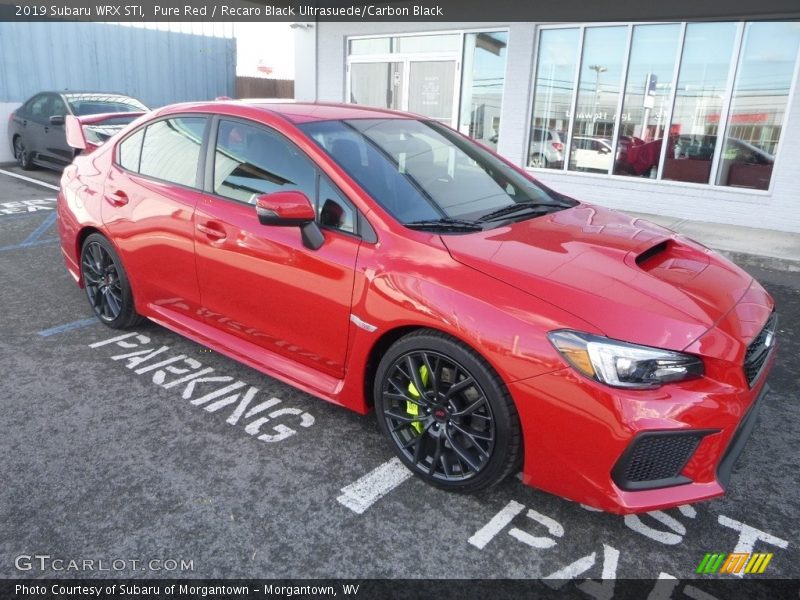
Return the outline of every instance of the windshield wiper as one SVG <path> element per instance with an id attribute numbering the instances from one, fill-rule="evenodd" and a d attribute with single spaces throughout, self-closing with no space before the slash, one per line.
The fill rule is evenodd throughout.
<path id="1" fill-rule="evenodd" d="M 547 212 L 552 208 L 566 208 L 565 205 L 559 203 L 537 202 L 521 202 L 499 208 L 480 217 L 477 221 L 484 222 L 493 220 L 519 212 L 525 211 L 542 212 Z"/>
<path id="2" fill-rule="evenodd" d="M 478 231 L 483 230 L 483 225 L 477 221 L 444 217 L 439 219 L 435 219 L 421 220 L 404 223 L 405 226 L 414 229 L 429 229 L 459 231 Z"/>

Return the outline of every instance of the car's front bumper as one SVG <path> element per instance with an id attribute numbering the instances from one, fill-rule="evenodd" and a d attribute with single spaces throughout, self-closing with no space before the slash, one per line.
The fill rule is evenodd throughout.
<path id="1" fill-rule="evenodd" d="M 569 368 L 514 383 L 510 387 L 520 416 L 525 442 L 524 482 L 534 487 L 610 512 L 622 514 L 655 510 L 717 497 L 724 494 L 731 470 L 753 429 L 759 407 L 768 391 L 766 379 L 776 357 L 773 350 L 759 378 L 752 388 L 724 383 L 708 377 L 647 391 L 615 389 L 587 379 Z M 638 453 L 638 468 L 629 468 L 636 445 L 646 438 L 668 438 L 672 435 L 696 437 L 696 443 L 680 443 L 672 446 L 687 455 L 676 457 L 670 446 L 661 442 L 650 444 L 675 466 L 675 472 L 670 475 L 669 469 L 659 471 L 659 452 Z M 654 465 L 659 475 L 647 480 L 647 467 Z M 627 481 L 625 474 L 639 474 L 640 481 Z"/>

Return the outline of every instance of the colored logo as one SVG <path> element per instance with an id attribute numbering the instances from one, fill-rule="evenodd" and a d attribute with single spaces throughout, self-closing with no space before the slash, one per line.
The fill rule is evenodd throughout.
<path id="1" fill-rule="evenodd" d="M 719 573 L 738 574 L 742 573 L 749 574 L 759 574 L 764 573 L 774 553 L 706 553 L 704 557 L 697 568 L 696 573 L 703 574 L 712 574 Z"/>

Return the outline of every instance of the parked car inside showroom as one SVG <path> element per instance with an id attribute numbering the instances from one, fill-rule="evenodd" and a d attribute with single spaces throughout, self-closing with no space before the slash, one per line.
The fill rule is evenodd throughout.
<path id="1" fill-rule="evenodd" d="M 647 221 L 572 199 L 541 184 L 520 168 L 441 123 L 404 113 L 346 105 L 254 102 L 183 103 L 142 116 L 102 147 L 80 156 L 63 173 L 58 201 L 58 222 L 64 262 L 100 320 L 111 328 L 130 328 L 146 318 L 322 399 L 364 414 L 373 410 L 390 446 L 409 469 L 436 487 L 464 493 L 487 488 L 521 469 L 525 484 L 617 514 L 648 511 L 721 496 L 768 389 L 766 379 L 775 359 L 776 312 L 772 298 L 750 275 L 704 246 Z M 67 120 L 68 137 L 76 148 L 83 149 L 81 117 Z"/>
<path id="2" fill-rule="evenodd" d="M 92 92 L 41 92 L 30 98 L 9 116 L 8 136 L 15 159 L 22 169 L 30 170 L 36 165 L 59 170 L 73 160 L 76 150 L 67 143 L 64 127 L 66 115 L 83 116 L 113 113 L 122 113 L 114 119 L 106 119 L 101 127 L 87 122 L 86 140 L 90 150 L 101 144 L 128 124 L 137 116 L 148 109 L 144 104 L 134 98 L 120 94 Z"/>

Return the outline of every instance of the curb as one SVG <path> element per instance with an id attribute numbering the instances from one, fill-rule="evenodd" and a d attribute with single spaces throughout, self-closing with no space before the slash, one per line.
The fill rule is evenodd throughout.
<path id="1" fill-rule="evenodd" d="M 719 253 L 738 265 L 743 266 L 749 266 L 759 268 L 790 272 L 800 272 L 800 259 L 797 260 L 767 256 L 712 248 L 714 251 Z"/>

